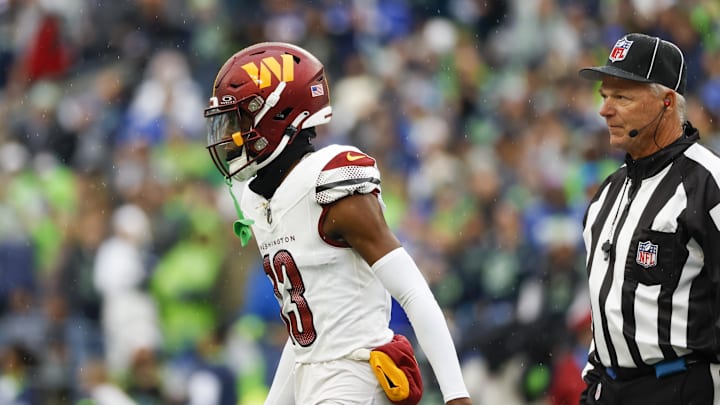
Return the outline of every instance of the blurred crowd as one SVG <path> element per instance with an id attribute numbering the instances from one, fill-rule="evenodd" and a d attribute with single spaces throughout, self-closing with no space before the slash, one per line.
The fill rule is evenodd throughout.
<path id="1" fill-rule="evenodd" d="M 589 321 L 581 227 L 584 209 L 597 184 L 622 161 L 622 154 L 609 148 L 595 84 L 578 78 L 578 68 L 603 63 L 613 42 L 627 31 L 659 35 L 680 45 L 688 61 L 688 119 L 701 131 L 701 141 L 720 151 L 720 3 L 714 0 L 187 0 L 0 0 L 0 404 L 194 404 L 261 405 L 286 336 L 255 246 L 242 247 L 231 231 L 235 212 L 223 178 L 215 170 L 205 148 L 203 113 L 217 69 L 236 50 L 262 40 L 285 41 L 304 46 L 326 64 L 334 113 L 331 125 L 319 127 L 315 144 L 352 143 L 377 159 L 383 178 L 382 188 L 388 222 L 420 266 L 449 319 L 471 394 L 477 404 L 559 404 L 580 386 L 578 373 L 587 352 Z M 441 403 L 432 374 L 426 368 L 425 404 Z M 401 309 L 394 308 L 392 328 L 414 338 Z"/>

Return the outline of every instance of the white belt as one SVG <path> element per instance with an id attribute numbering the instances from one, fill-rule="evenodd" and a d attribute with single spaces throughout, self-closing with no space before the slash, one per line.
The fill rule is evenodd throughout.
<path id="1" fill-rule="evenodd" d="M 363 361 L 367 361 L 370 359 L 370 355 L 371 349 L 361 348 L 355 350 L 346 356 L 344 357 L 351 360 Z"/>

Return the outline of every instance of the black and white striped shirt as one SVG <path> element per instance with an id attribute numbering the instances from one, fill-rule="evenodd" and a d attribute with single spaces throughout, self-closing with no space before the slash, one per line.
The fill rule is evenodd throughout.
<path id="1" fill-rule="evenodd" d="M 593 321 L 593 340 L 590 350 L 591 362 L 598 361 L 604 366 L 634 368 L 676 358 L 693 352 L 717 359 L 720 347 L 720 157 L 698 143 L 699 133 L 688 123 L 682 138 L 651 156 L 634 161 L 628 158 L 623 166 L 604 181 L 588 207 L 585 217 L 583 237 L 587 248 L 587 266 Z"/>

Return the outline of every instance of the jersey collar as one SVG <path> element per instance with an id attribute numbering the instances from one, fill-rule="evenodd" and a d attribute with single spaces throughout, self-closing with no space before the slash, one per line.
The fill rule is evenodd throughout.
<path id="1" fill-rule="evenodd" d="M 657 174 L 690 146 L 699 140 L 699 132 L 688 121 L 684 126 L 684 134 L 671 144 L 649 156 L 634 160 L 626 153 L 625 160 L 627 171 L 627 175 L 632 181 L 632 186 L 634 187 L 639 184 L 641 180 L 651 177 Z"/>

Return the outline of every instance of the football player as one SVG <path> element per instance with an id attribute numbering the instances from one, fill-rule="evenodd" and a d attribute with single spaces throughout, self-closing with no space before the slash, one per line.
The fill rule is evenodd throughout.
<path id="1" fill-rule="evenodd" d="M 289 335 L 265 404 L 416 404 L 423 384 L 417 380 L 417 364 L 413 356 L 402 358 L 408 347 L 389 327 L 392 295 L 401 305 L 409 317 L 418 341 L 432 367 L 447 405 L 471 404 L 461 373 L 458 359 L 443 313 L 415 263 L 385 223 L 381 199 L 380 176 L 375 160 L 353 146 L 332 145 L 316 150 L 311 142 L 316 126 L 328 123 L 332 116 L 327 79 L 321 62 L 304 49 L 287 43 L 259 43 L 235 53 L 220 69 L 213 86 L 209 107 L 204 111 L 208 126 L 208 149 L 215 164 L 228 181 L 248 181 L 241 197 L 235 231 L 246 244 L 250 235 L 249 226 L 262 256 L 264 270 L 273 287 Z M 372 355 L 389 346 L 387 357 Z M 397 341 L 401 351 L 391 349 Z"/>

